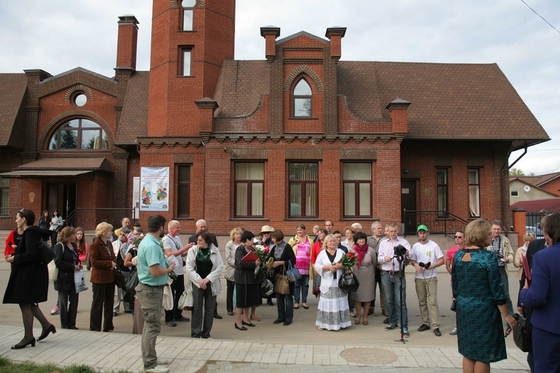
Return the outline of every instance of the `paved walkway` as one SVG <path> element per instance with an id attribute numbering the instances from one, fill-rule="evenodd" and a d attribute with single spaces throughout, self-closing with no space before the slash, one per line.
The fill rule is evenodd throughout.
<path id="1" fill-rule="evenodd" d="M 316 344 L 298 344 L 297 339 L 292 343 L 266 343 L 211 339 L 207 340 L 162 336 L 158 339 L 157 350 L 160 358 L 170 360 L 170 372 L 286 372 L 342 372 L 437 372 L 461 372 L 461 358 L 455 346 L 433 346 L 421 347 L 389 341 L 383 345 L 355 345 L 348 341 L 341 341 L 341 345 Z M 103 333 L 86 331 L 60 330 L 35 346 L 19 350 L 11 350 L 10 346 L 21 339 L 22 327 L 0 326 L 0 355 L 14 361 L 32 360 L 38 363 L 50 362 L 59 365 L 85 364 L 103 372 L 126 370 L 133 372 L 141 372 L 143 367 L 140 351 L 140 336 L 122 333 Z M 515 348 L 508 348 L 508 359 L 492 365 L 493 372 L 528 372 L 525 354 Z M 321 332 L 326 338 L 337 338 L 343 333 Z M 39 335 L 41 331 L 37 328 L 34 335 Z"/>

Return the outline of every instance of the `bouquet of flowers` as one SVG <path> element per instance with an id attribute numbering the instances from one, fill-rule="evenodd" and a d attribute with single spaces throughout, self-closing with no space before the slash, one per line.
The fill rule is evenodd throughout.
<path id="1" fill-rule="evenodd" d="M 132 233 L 129 233 L 127 237 L 130 248 L 129 250 L 134 249 L 138 249 L 141 242 L 144 239 L 145 235 L 143 234 L 137 236 Z M 174 271 L 173 271 L 169 273 L 169 277 L 175 281 L 178 277 Z M 168 264 L 168 266 L 171 262 L 175 262 L 175 258 L 171 256 L 167 257 L 166 255 L 166 261 Z M 162 251 L 164 251 L 161 237 L 158 241 Z M 164 255 L 165 257 L 165 252 Z"/>
<path id="2" fill-rule="evenodd" d="M 256 245 L 255 248 L 254 252 L 256 256 L 260 259 L 261 263 L 266 263 L 269 257 L 270 253 L 270 252 L 269 248 L 265 248 L 264 246 L 260 245 Z"/>
<path id="3" fill-rule="evenodd" d="M 352 269 L 355 264 L 357 263 L 358 259 L 357 255 L 354 252 L 350 251 L 344 255 L 341 259 L 340 262 L 342 265 L 343 269 L 347 270 Z"/>

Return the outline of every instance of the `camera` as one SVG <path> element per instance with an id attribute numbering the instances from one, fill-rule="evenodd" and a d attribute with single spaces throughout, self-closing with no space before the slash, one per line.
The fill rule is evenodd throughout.
<path id="1" fill-rule="evenodd" d="M 405 247 L 401 245 L 399 245 L 394 247 L 394 256 L 398 256 L 402 257 L 406 256 L 407 251 Z"/>
<path id="2" fill-rule="evenodd" d="M 425 262 L 419 262 L 418 264 L 419 266 L 424 268 L 427 269 L 431 266 L 431 262 L 423 263 Z"/>

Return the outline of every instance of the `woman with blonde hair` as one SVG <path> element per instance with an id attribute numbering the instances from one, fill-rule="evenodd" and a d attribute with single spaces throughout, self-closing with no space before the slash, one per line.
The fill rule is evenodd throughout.
<path id="1" fill-rule="evenodd" d="M 233 229 L 230 233 L 230 241 L 227 242 L 225 249 L 224 278 L 225 277 L 227 286 L 226 301 L 226 305 L 227 311 L 229 316 L 234 316 L 234 310 L 233 297 L 235 286 L 235 254 L 237 247 L 241 245 L 241 236 L 243 232 L 243 229 L 239 227 Z"/>
<path id="2" fill-rule="evenodd" d="M 56 255 L 54 260 L 58 270 L 58 274 L 57 279 L 54 283 L 55 290 L 58 290 L 58 298 L 60 314 L 61 327 L 64 329 L 78 329 L 76 326 L 76 319 L 79 297 L 75 287 L 74 272 L 78 271 L 83 268 L 79 258 L 77 246 L 75 242 L 76 229 L 72 227 L 66 227 L 61 230 L 58 239 L 59 242 L 55 245 L 54 250 Z"/>
<path id="3" fill-rule="evenodd" d="M 110 240 L 113 233 L 113 226 L 105 221 L 97 225 L 95 231 L 96 238 L 90 247 L 90 254 L 89 258 L 92 269 L 91 276 L 93 299 L 90 314 L 90 331 L 101 331 L 102 327 L 102 315 L 104 320 L 103 327 L 103 332 L 110 332 L 114 330 L 113 321 L 113 300 L 115 289 L 115 278 L 116 258 Z"/>
<path id="4" fill-rule="evenodd" d="M 490 363 L 502 360 L 507 358 L 501 314 L 509 326 L 513 328 L 516 323 L 515 318 L 508 311 L 506 305 L 507 297 L 504 290 L 498 268 L 496 253 L 484 249 L 490 242 L 491 225 L 484 219 L 476 219 L 468 224 L 465 231 L 466 248 L 457 251 L 453 259 L 452 272 L 452 293 L 456 301 L 458 348 L 459 352 L 463 357 L 463 373 L 490 372 Z"/>
<path id="5" fill-rule="evenodd" d="M 514 267 L 518 268 L 516 276 L 520 283 L 520 292 L 524 285 L 524 281 L 522 281 L 523 265 L 523 257 L 526 256 L 527 250 L 530 242 L 536 240 L 536 236 L 534 232 L 528 230 L 523 237 L 524 244 L 518 248 L 515 254 L 514 263 L 513 262 Z M 518 297 L 518 301 L 517 308 L 521 307 L 519 300 L 519 295 Z"/>

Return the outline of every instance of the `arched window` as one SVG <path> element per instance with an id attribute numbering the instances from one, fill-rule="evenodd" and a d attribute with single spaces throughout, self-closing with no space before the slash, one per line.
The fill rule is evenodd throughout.
<path id="1" fill-rule="evenodd" d="M 296 85 L 293 91 L 293 117 L 312 117 L 312 91 L 310 86 L 305 79 L 301 78 Z"/>
<path id="2" fill-rule="evenodd" d="M 192 31 L 193 29 L 193 9 L 196 4 L 196 0 L 183 0 L 182 2 L 183 14 L 183 31 Z"/>
<path id="3" fill-rule="evenodd" d="M 69 120 L 62 124 L 54 133 L 50 140 L 48 150 L 108 150 L 108 142 L 106 134 L 100 126 L 91 120 L 83 118 Z"/>

